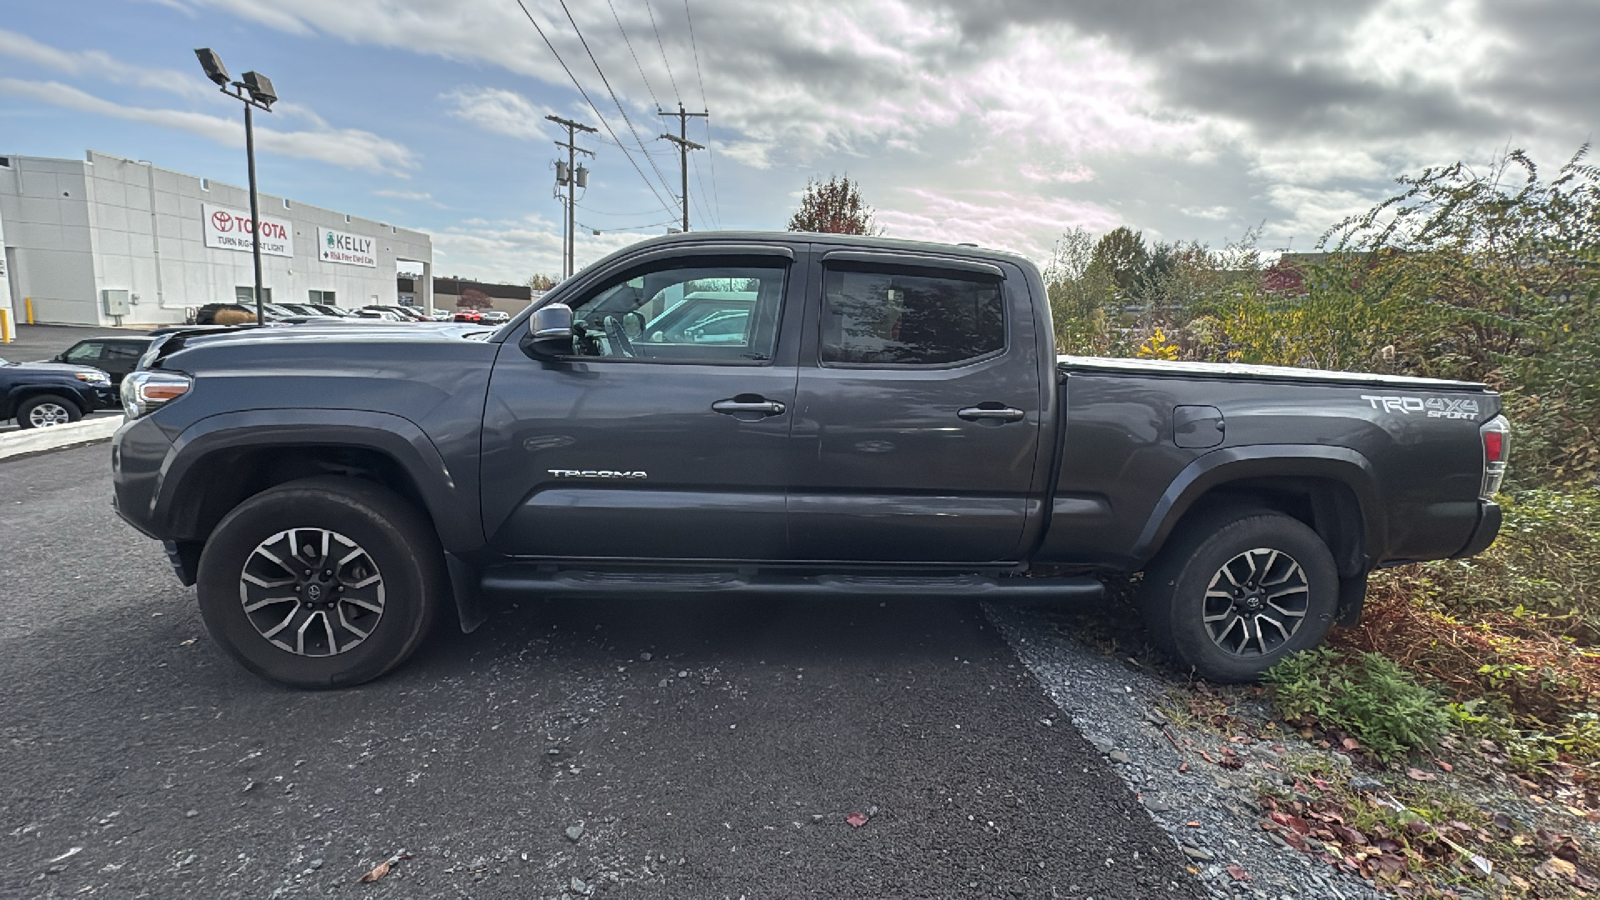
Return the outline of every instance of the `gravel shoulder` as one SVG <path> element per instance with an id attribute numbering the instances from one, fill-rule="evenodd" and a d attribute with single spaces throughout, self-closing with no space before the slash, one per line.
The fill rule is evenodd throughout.
<path id="1" fill-rule="evenodd" d="M 975 602 L 847 602 L 747 605 L 702 601 L 521 603 L 469 636 L 438 631 L 414 661 L 393 676 L 354 691 L 296 694 L 262 683 L 228 663 L 205 635 L 189 591 L 175 585 L 158 547 L 120 523 L 110 510 L 104 446 L 0 462 L 0 545 L 27 550 L 0 555 L 0 675 L 8 684 L 0 712 L 0 897 L 116 896 L 297 897 L 345 895 L 364 871 L 405 851 L 385 879 L 358 889 L 369 897 L 1010 897 L 1188 898 L 1204 896 L 1181 854 L 1091 745 L 1071 729 Z"/>
<path id="2" fill-rule="evenodd" d="M 1151 817 L 1185 853 L 1213 898 L 1271 898 L 1311 896 L 1341 900 L 1383 897 L 1368 883 L 1285 848 L 1258 825 L 1264 815 L 1256 799 L 1255 783 L 1272 775 L 1271 765 L 1283 770 L 1298 740 L 1237 745 L 1214 733 L 1173 724 L 1159 710 L 1173 688 L 1172 677 L 1146 669 L 1060 633 L 1039 608 L 985 604 L 985 611 L 1047 693 L 1136 795 Z"/>

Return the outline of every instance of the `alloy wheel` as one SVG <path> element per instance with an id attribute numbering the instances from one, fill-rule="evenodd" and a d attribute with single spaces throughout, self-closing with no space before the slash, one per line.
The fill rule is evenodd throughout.
<path id="1" fill-rule="evenodd" d="M 46 427 L 67 424 L 71 421 L 70 411 L 62 404 L 55 402 L 45 402 L 34 407 L 29 413 L 29 422 L 32 427 Z"/>
<path id="2" fill-rule="evenodd" d="M 354 649 L 372 633 L 384 613 L 385 585 L 378 567 L 366 550 L 345 535 L 323 528 L 298 528 L 282 531 L 261 542 L 245 561 L 239 580 L 240 599 L 244 613 L 259 634 L 279 648 L 301 656 L 333 656 Z"/>
<path id="3" fill-rule="evenodd" d="M 1282 551 L 1257 547 L 1234 556 L 1214 574 L 1205 592 L 1202 616 L 1207 633 L 1219 648 L 1234 656 L 1261 656 L 1273 653 L 1287 643 L 1303 623 L 1309 607 L 1310 591 L 1305 571 L 1295 559 Z"/>

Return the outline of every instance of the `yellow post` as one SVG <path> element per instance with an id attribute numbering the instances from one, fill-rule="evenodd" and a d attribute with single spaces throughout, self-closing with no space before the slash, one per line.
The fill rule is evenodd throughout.
<path id="1" fill-rule="evenodd" d="M 0 342 L 11 343 L 10 310 L 4 308 L 0 308 Z"/>
<path id="2" fill-rule="evenodd" d="M 34 324 L 34 317 L 31 297 L 25 297 L 25 307 L 27 324 L 32 325 Z"/>

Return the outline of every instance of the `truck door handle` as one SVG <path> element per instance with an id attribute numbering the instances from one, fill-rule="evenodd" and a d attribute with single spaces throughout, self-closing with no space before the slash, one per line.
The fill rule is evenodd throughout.
<path id="1" fill-rule="evenodd" d="M 745 420 L 751 420 L 784 414 L 786 408 L 783 403 L 766 399 L 758 395 L 742 394 L 732 398 L 714 402 L 711 406 L 713 411 Z"/>
<path id="2" fill-rule="evenodd" d="M 1000 423 L 1019 421 L 1024 419 L 1026 414 L 1023 410 L 1007 407 L 997 403 L 985 403 L 978 406 L 963 408 L 957 414 L 959 418 L 969 421 L 980 421 L 988 420 Z"/>

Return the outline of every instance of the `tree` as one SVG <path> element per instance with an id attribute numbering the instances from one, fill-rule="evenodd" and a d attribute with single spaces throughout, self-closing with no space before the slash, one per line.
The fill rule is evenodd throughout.
<path id="1" fill-rule="evenodd" d="M 458 302 L 458 307 L 469 309 L 492 309 L 492 300 L 485 292 L 475 289 L 467 289 L 462 293 Z"/>
<path id="2" fill-rule="evenodd" d="M 542 273 L 536 273 L 525 280 L 524 284 L 532 290 L 537 291 L 544 291 L 552 289 L 556 286 L 556 279 Z"/>
<path id="3" fill-rule="evenodd" d="M 1100 265 L 1124 293 L 1132 293 L 1145 274 L 1149 258 L 1141 233 L 1124 226 L 1120 226 L 1103 236 L 1095 246 L 1092 255 L 1092 262 Z"/>
<path id="4" fill-rule="evenodd" d="M 866 204 L 861 195 L 858 182 L 853 182 L 846 176 L 834 175 L 826 183 L 813 179 L 809 180 L 798 211 L 792 216 L 788 224 L 788 231 L 870 235 L 880 235 L 884 232 L 873 220 L 874 210 Z"/>

